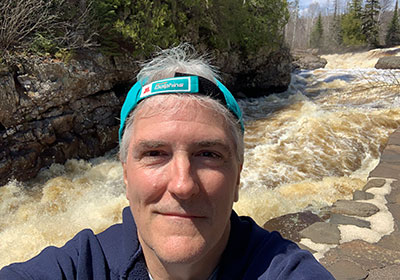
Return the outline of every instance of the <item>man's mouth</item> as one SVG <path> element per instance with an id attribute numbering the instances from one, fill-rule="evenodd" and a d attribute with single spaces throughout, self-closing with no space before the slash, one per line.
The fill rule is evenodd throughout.
<path id="1" fill-rule="evenodd" d="M 190 213 L 172 212 L 159 212 L 159 214 L 164 216 L 173 218 L 173 217 L 185 219 L 198 219 L 205 218 L 205 216 L 203 215 L 194 214 Z"/>

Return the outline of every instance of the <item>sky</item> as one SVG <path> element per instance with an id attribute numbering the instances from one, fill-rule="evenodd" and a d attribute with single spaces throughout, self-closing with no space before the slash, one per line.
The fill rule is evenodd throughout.
<path id="1" fill-rule="evenodd" d="M 308 7 L 311 3 L 316 2 L 318 2 L 322 7 L 326 2 L 326 0 L 319 0 L 321 1 L 313 0 L 299 0 L 299 3 L 300 9 L 304 9 Z"/>
<path id="2" fill-rule="evenodd" d="M 314 0 L 299 0 L 299 4 L 301 9 L 303 9 L 309 6 Z"/>
<path id="3" fill-rule="evenodd" d="M 308 11 L 307 7 L 308 8 L 312 3 L 318 3 L 321 9 L 326 11 L 327 7 L 328 6 L 329 6 L 329 11 L 332 12 L 334 0 L 299 0 L 299 4 L 301 12 L 305 15 Z M 343 4 L 347 2 L 345 0 L 340 0 L 341 5 L 345 5 Z M 392 0 L 393 6 L 389 7 L 393 9 L 394 7 L 394 0 Z M 290 0 L 288 1 L 294 2 L 294 0 Z M 327 3 L 331 3 L 328 5 L 327 4 Z"/>

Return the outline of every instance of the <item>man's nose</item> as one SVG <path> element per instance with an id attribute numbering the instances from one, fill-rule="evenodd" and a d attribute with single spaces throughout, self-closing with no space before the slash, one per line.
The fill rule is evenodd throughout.
<path id="1" fill-rule="evenodd" d="M 188 199 L 199 192 L 199 186 L 194 176 L 195 176 L 189 156 L 185 155 L 178 155 L 173 158 L 171 166 L 170 174 L 170 178 L 168 187 L 168 191 L 172 194 L 181 199 Z"/>

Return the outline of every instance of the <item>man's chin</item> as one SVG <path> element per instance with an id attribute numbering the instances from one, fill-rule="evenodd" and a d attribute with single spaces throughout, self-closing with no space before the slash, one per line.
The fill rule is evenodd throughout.
<path id="1" fill-rule="evenodd" d="M 157 245 L 152 248 L 154 253 L 160 260 L 162 262 L 166 264 L 187 264 L 194 263 L 199 260 L 203 257 L 206 251 L 207 246 L 204 240 L 201 236 L 197 237 L 189 236 L 181 236 L 177 237 L 166 238 L 169 240 L 164 240 Z"/>

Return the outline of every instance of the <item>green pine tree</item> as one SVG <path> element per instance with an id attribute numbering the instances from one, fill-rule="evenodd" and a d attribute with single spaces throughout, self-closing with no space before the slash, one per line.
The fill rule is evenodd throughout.
<path id="1" fill-rule="evenodd" d="M 254 0 L 250 1 L 236 0 L 109 0 L 93 0 L 96 13 L 96 17 L 99 21 L 100 36 L 102 47 L 106 43 L 112 53 L 117 48 L 128 50 L 135 55 L 141 55 L 145 57 L 158 47 L 165 48 L 176 45 L 180 42 L 188 42 L 194 45 L 200 45 L 204 48 L 217 49 L 223 51 L 237 50 L 241 53 L 250 55 L 260 50 L 268 52 L 279 48 L 283 42 L 284 28 L 288 20 L 288 9 L 286 0 Z"/>
<path id="2" fill-rule="evenodd" d="M 366 0 L 365 5 L 364 11 L 362 17 L 362 31 L 366 38 L 367 42 L 370 46 L 377 47 L 379 44 L 379 32 L 378 17 L 380 10 L 380 5 L 379 0 Z"/>
<path id="3" fill-rule="evenodd" d="M 280 46 L 283 40 L 284 28 L 288 20 L 289 15 L 286 0 L 258 0 L 254 1 L 232 0 L 214 0 L 209 1 L 212 20 L 216 29 L 211 38 L 215 43 L 217 47 L 227 50 L 238 49 L 242 50 L 245 54 L 252 54 L 262 49 L 270 50 L 274 50 Z"/>
<path id="4" fill-rule="evenodd" d="M 350 11 L 351 9 L 354 13 L 356 17 L 361 17 L 363 12 L 362 13 L 362 8 L 363 0 L 352 0 L 350 3 Z"/>
<path id="5" fill-rule="evenodd" d="M 349 5 L 349 10 L 347 14 L 343 15 L 341 22 L 341 28 L 342 32 L 343 44 L 347 46 L 355 46 L 364 45 L 366 42 L 366 38 L 362 31 L 362 4 L 360 0 L 353 0 Z"/>
<path id="6" fill-rule="evenodd" d="M 389 46 L 393 46 L 400 45 L 400 26 L 398 12 L 398 0 L 397 0 L 395 6 L 395 8 L 393 16 L 391 21 L 389 25 L 386 37 L 386 45 Z"/>
<path id="7" fill-rule="evenodd" d="M 323 35 L 324 31 L 323 28 L 322 17 L 320 13 L 317 20 L 317 21 L 311 34 L 310 43 L 311 47 L 315 48 L 319 48 L 323 47 Z"/>

